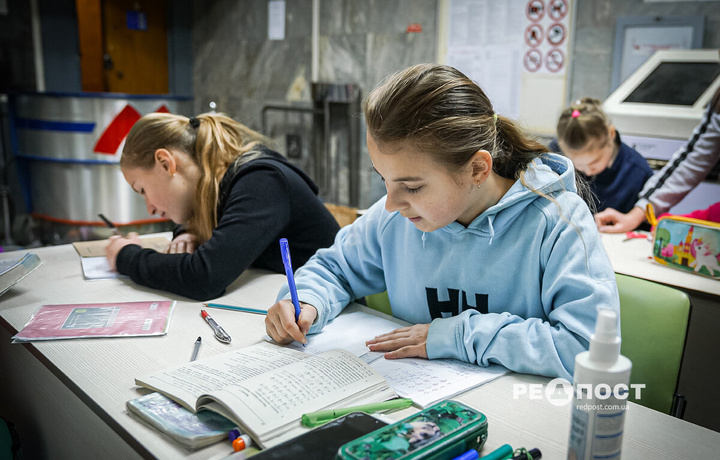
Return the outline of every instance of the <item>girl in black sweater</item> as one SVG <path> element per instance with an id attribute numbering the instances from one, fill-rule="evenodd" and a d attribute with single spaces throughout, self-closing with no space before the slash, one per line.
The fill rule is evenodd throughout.
<path id="1" fill-rule="evenodd" d="M 289 240 L 294 267 L 300 267 L 320 248 L 331 246 L 339 226 L 317 196 L 318 188 L 304 172 L 288 162 L 279 154 L 261 145 L 268 139 L 225 115 L 210 113 L 191 118 L 165 113 L 154 113 L 145 116 L 135 124 L 127 138 L 120 162 L 121 169 L 126 180 L 145 200 L 148 211 L 179 224 L 167 254 L 141 248 L 136 233 L 125 237 L 113 236 L 106 250 L 110 266 L 139 284 L 199 300 L 210 300 L 223 295 L 226 288 L 248 268 L 253 267 L 284 273 L 278 240 L 283 236 Z"/>

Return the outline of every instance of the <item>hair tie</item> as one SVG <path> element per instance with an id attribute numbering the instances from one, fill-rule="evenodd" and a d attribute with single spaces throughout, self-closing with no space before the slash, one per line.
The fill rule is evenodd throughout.
<path id="1" fill-rule="evenodd" d="M 198 128 L 200 124 L 200 120 L 194 117 L 190 117 L 192 118 L 189 118 L 189 124 L 194 128 Z"/>
<path id="2" fill-rule="evenodd" d="M 572 111 L 571 118 L 576 118 L 580 116 L 580 113 L 578 109 Z"/>
<path id="3" fill-rule="evenodd" d="M 498 117 L 497 113 L 494 113 L 493 116 L 494 123 L 497 124 Z"/>

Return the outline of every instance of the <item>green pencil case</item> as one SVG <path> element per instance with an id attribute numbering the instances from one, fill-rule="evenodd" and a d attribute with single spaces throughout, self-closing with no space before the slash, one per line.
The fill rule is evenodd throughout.
<path id="1" fill-rule="evenodd" d="M 341 446 L 335 458 L 341 460 L 430 459 L 451 459 L 472 449 L 480 450 L 487 439 L 487 420 L 484 414 L 456 401 L 444 400 L 398 422 L 376 430 Z"/>

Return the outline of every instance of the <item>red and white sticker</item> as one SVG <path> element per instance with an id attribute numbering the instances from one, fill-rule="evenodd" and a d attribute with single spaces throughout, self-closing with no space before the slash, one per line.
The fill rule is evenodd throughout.
<path id="1" fill-rule="evenodd" d="M 567 0 L 549 0 L 547 9 L 547 13 L 548 17 L 555 21 L 559 21 L 563 19 L 567 15 L 569 8 Z"/>
<path id="2" fill-rule="evenodd" d="M 545 63 L 546 68 L 551 72 L 558 72 L 564 68 L 565 64 L 565 58 L 564 54 L 561 50 L 557 49 L 552 49 L 546 54 Z"/>
<path id="3" fill-rule="evenodd" d="M 553 23 L 548 27 L 547 34 L 547 40 L 552 46 L 557 46 L 563 43 L 566 37 L 566 30 L 564 26 L 560 23 Z"/>
<path id="4" fill-rule="evenodd" d="M 538 22 L 544 17 L 545 13 L 545 5 L 544 1 L 540 0 L 530 0 L 526 7 L 526 15 L 529 20 L 533 22 Z"/>
<path id="5" fill-rule="evenodd" d="M 527 71 L 532 72 L 536 72 L 541 68 L 543 60 L 542 55 L 537 49 L 529 49 L 525 54 L 523 58 L 523 64 Z"/>
<path id="6" fill-rule="evenodd" d="M 535 47 L 539 46 L 542 41 L 544 37 L 544 33 L 543 29 L 540 25 L 536 24 L 532 24 L 528 26 L 525 32 L 525 41 L 527 45 L 531 47 Z"/>

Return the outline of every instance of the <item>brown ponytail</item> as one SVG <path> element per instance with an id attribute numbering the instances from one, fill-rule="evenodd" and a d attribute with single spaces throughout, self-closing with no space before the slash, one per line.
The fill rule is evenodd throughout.
<path id="1" fill-rule="evenodd" d="M 430 155 L 451 172 L 461 169 L 479 149 L 488 151 L 493 159 L 493 170 L 502 177 L 517 180 L 530 161 L 548 150 L 544 145 L 525 136 L 512 120 L 496 115 L 489 99 L 480 87 L 459 71 L 449 66 L 429 64 L 419 64 L 392 75 L 368 95 L 363 104 L 368 132 L 378 144 L 410 143 L 420 150 Z"/>

